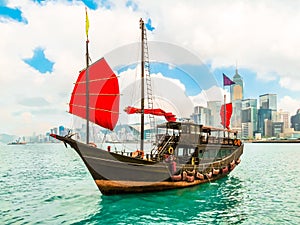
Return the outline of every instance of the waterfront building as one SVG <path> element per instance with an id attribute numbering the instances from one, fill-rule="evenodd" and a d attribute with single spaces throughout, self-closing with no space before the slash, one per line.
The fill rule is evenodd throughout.
<path id="1" fill-rule="evenodd" d="M 263 94 L 265 95 L 260 95 L 259 97 L 259 101 L 260 109 L 271 109 L 271 110 L 276 112 L 277 110 L 277 95 L 275 94 Z"/>
<path id="2" fill-rule="evenodd" d="M 283 124 L 284 131 L 283 131 L 284 133 L 286 129 L 287 131 L 290 127 L 290 113 L 286 111 L 283 111 L 281 108 L 278 112 L 277 121 L 275 122 L 283 122 L 284 126 Z"/>
<path id="3" fill-rule="evenodd" d="M 238 72 L 238 70 L 237 68 L 234 76 L 233 77 L 233 81 L 236 83 L 230 86 L 231 99 L 231 102 L 233 102 L 237 100 L 242 100 L 244 97 L 244 93 L 243 95 L 244 90 L 243 86 L 243 80 L 241 76 Z"/>
<path id="4" fill-rule="evenodd" d="M 191 116 L 191 119 L 197 124 L 207 125 L 211 124 L 211 110 L 202 106 L 198 106 L 194 107 L 194 112 Z"/>
<path id="5" fill-rule="evenodd" d="M 284 132 L 284 122 L 272 122 L 272 136 L 275 137 L 279 137 L 280 135 L 280 134 Z"/>
<path id="6" fill-rule="evenodd" d="M 258 109 L 257 122 L 257 132 L 262 134 L 262 136 L 267 136 L 266 133 L 265 120 L 267 120 L 271 121 L 272 117 L 272 110 L 270 109 L 260 109 L 262 108 Z"/>
<path id="7" fill-rule="evenodd" d="M 272 130 L 272 126 L 271 122 L 276 120 L 277 108 L 277 95 L 275 94 L 265 94 L 259 96 L 259 106 L 257 122 L 257 132 L 261 133 L 263 137 L 264 136 L 272 136 L 273 134 Z"/>
<path id="8" fill-rule="evenodd" d="M 272 137 L 273 135 L 272 125 L 272 121 L 268 119 L 265 119 L 264 122 L 264 136 L 267 137 Z"/>
<path id="9" fill-rule="evenodd" d="M 230 86 L 230 88 L 231 99 L 233 110 L 231 120 L 231 125 L 232 129 L 236 130 L 240 133 L 241 133 L 242 127 L 242 101 L 244 98 L 244 89 L 243 80 L 241 76 L 238 72 L 238 70 L 237 68 L 234 76 L 233 77 L 233 81 L 236 83 Z"/>
<path id="10" fill-rule="evenodd" d="M 291 117 L 291 128 L 294 128 L 295 131 L 300 131 L 300 108 L 299 108 L 294 116 Z"/>
<path id="11" fill-rule="evenodd" d="M 208 101 L 207 103 L 207 107 L 210 111 L 211 115 L 210 123 L 208 124 L 207 125 L 215 127 L 222 127 L 221 123 L 220 110 L 222 104 L 224 104 L 220 101 Z"/>
<path id="12" fill-rule="evenodd" d="M 246 100 L 242 100 L 241 125 L 242 128 L 241 135 L 243 138 L 247 138 L 252 139 L 254 136 L 254 132 L 256 131 L 257 125 L 257 99 L 244 99 Z"/>
<path id="13" fill-rule="evenodd" d="M 60 136 L 64 136 L 65 134 L 65 130 L 64 126 L 59 126 L 58 131 L 59 129 L 59 134 Z"/>
<path id="14" fill-rule="evenodd" d="M 58 128 L 56 126 L 54 129 L 53 127 L 50 131 L 51 134 L 58 134 Z"/>

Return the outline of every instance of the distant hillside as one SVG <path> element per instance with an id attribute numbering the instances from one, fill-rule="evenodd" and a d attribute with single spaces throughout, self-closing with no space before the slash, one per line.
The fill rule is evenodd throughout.
<path id="1" fill-rule="evenodd" d="M 0 134 L 0 142 L 7 143 L 11 142 L 17 139 L 17 136 L 13 135 L 5 134 Z"/>

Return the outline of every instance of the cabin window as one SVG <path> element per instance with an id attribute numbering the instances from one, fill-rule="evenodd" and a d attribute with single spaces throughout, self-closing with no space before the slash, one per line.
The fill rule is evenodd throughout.
<path id="1" fill-rule="evenodd" d="M 203 133 L 202 131 L 201 136 L 201 143 L 206 143 L 207 141 L 207 133 Z"/>
<path id="2" fill-rule="evenodd" d="M 180 147 L 176 149 L 178 149 L 178 156 L 190 156 L 194 153 L 195 149 L 193 148 L 184 147 Z"/>
<path id="3" fill-rule="evenodd" d="M 181 148 L 178 148 L 178 156 L 183 156 L 183 150 L 185 149 Z"/>
<path id="4" fill-rule="evenodd" d="M 182 133 L 186 133 L 185 134 L 189 133 L 189 127 L 186 125 L 182 125 Z"/>
<path id="5" fill-rule="evenodd" d="M 191 134 L 195 134 L 196 132 L 195 126 L 190 126 L 190 130 Z"/>
<path id="6" fill-rule="evenodd" d="M 199 126 L 195 126 L 195 132 L 196 134 L 200 134 L 200 127 Z"/>
<path id="7" fill-rule="evenodd" d="M 198 157 L 201 158 L 203 157 L 203 150 L 199 150 Z"/>
<path id="8" fill-rule="evenodd" d="M 209 151 L 204 151 L 203 156 L 203 158 L 208 159 L 206 158 L 210 158 L 210 156 Z"/>

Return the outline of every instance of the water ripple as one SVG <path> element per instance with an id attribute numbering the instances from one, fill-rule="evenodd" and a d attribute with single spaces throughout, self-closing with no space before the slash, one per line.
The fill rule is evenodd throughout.
<path id="1" fill-rule="evenodd" d="M 0 224 L 296 224 L 300 224 L 300 182 L 298 161 L 300 162 L 299 145 L 279 145 L 247 144 L 242 159 L 242 163 L 229 176 L 217 181 L 186 189 L 136 195 L 108 196 L 101 195 L 84 166 L 75 152 L 70 149 L 65 149 L 63 145 L 53 144 L 55 145 L 28 145 L 23 148 L 11 146 L 1 146 L 0 153 Z"/>

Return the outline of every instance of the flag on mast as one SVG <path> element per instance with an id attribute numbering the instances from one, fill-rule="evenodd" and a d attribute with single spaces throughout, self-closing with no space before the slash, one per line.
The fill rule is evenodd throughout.
<path id="1" fill-rule="evenodd" d="M 86 35 L 88 39 L 89 24 L 89 20 L 86 6 L 85 8 L 86 16 Z"/>
<path id="2" fill-rule="evenodd" d="M 226 127 L 229 131 L 230 120 L 232 113 L 232 103 L 230 103 L 226 104 L 226 94 L 224 94 L 224 103 L 221 107 L 220 113 L 221 119 L 221 123 L 223 126 L 225 130 Z M 230 86 L 236 83 L 233 81 L 223 73 L 223 86 L 225 89 L 225 86 Z M 225 138 L 225 134 L 224 132 L 224 136 Z"/>
<path id="3" fill-rule="evenodd" d="M 226 127 L 229 131 L 230 129 L 230 121 L 232 114 L 232 103 L 226 103 L 228 104 L 223 104 L 221 107 L 220 113 L 221 119 L 221 123 L 223 126 L 225 130 Z"/>
<path id="4" fill-rule="evenodd" d="M 225 86 L 229 86 L 235 84 L 235 82 L 233 81 L 223 73 L 223 85 Z"/>

